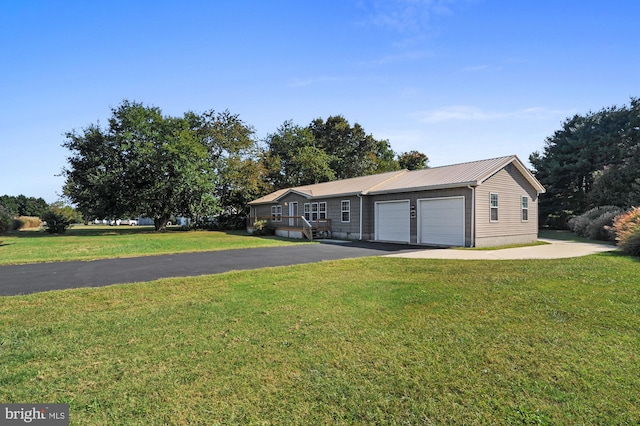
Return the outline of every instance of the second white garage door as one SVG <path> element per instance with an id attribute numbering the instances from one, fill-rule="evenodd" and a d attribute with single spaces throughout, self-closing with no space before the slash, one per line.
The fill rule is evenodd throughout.
<path id="1" fill-rule="evenodd" d="M 464 197 L 450 197 L 446 198 L 423 199 L 419 201 L 418 242 L 422 244 L 428 244 L 448 246 L 465 246 L 465 240 Z"/>
<path id="2" fill-rule="evenodd" d="M 380 241 L 403 242 L 410 242 L 410 204 L 408 200 L 404 201 L 380 202 L 375 203 L 375 239 Z"/>

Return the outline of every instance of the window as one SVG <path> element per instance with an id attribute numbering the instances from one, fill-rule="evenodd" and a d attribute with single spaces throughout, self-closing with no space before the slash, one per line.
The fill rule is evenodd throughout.
<path id="1" fill-rule="evenodd" d="M 498 221 L 498 194 L 496 193 L 491 193 L 490 196 L 490 221 L 494 222 Z"/>
<path id="2" fill-rule="evenodd" d="M 528 198 L 527 196 L 523 196 L 521 197 L 522 215 L 522 221 L 528 221 Z"/>
<path id="3" fill-rule="evenodd" d="M 304 203 L 304 217 L 308 222 L 310 219 L 310 211 L 311 207 L 310 203 Z"/>
<path id="4" fill-rule="evenodd" d="M 322 219 L 327 219 L 327 203 L 325 202 L 320 202 L 319 204 L 318 202 L 319 210 L 319 219 L 324 220 Z"/>
<path id="5" fill-rule="evenodd" d="M 312 203 L 311 206 L 311 221 L 317 221 L 318 217 L 318 203 Z"/>
<path id="6" fill-rule="evenodd" d="M 282 220 L 282 206 L 280 205 L 274 205 L 276 206 L 271 206 L 271 213 L 272 221 L 277 222 L 283 221 Z"/>
<path id="7" fill-rule="evenodd" d="M 348 200 L 343 200 L 345 201 L 341 201 L 341 221 L 344 222 L 350 222 L 350 201 Z"/>

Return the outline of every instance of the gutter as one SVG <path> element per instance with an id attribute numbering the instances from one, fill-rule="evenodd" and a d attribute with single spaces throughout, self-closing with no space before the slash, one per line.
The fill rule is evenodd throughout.
<path id="1" fill-rule="evenodd" d="M 476 181 L 469 181 L 467 182 L 459 182 L 442 184 L 434 185 L 429 185 L 417 187 L 399 188 L 390 189 L 386 190 L 374 191 L 368 191 L 365 195 L 379 195 L 391 193 L 401 193 L 433 190 L 442 189 L 461 188 L 468 187 L 472 185 L 476 185 L 479 183 Z"/>
<path id="2" fill-rule="evenodd" d="M 475 247 L 475 187 L 468 184 L 467 188 L 471 190 L 471 230 L 470 247 Z"/>
<path id="3" fill-rule="evenodd" d="M 359 240 L 362 241 L 363 232 L 363 199 L 361 193 L 356 194 L 360 201 L 359 221 Z"/>

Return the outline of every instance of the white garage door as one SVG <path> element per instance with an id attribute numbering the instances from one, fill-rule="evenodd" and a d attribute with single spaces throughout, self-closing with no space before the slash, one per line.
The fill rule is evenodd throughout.
<path id="1" fill-rule="evenodd" d="M 448 246 L 465 246 L 464 205 L 464 197 L 453 197 L 451 198 L 440 198 L 421 200 L 419 202 L 418 242 L 424 244 L 430 244 Z"/>
<path id="2" fill-rule="evenodd" d="M 375 204 L 375 239 L 382 241 L 405 242 L 410 242 L 410 205 L 409 201 L 394 201 L 392 202 L 379 202 Z"/>

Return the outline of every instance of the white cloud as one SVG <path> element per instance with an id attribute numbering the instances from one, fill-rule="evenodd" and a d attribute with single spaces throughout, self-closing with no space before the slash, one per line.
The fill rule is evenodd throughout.
<path id="1" fill-rule="evenodd" d="M 367 8 L 369 9 L 368 20 L 376 26 L 393 30 L 402 33 L 419 33 L 426 30 L 432 16 L 437 15 L 447 15 L 452 13 L 449 5 L 453 3 L 453 0 L 374 0 Z"/>
<path id="2" fill-rule="evenodd" d="M 459 105 L 455 106 L 450 106 L 432 110 L 420 111 L 414 114 L 420 122 L 433 123 L 448 121 L 485 121 L 507 119 L 546 119 L 554 117 L 565 117 L 574 113 L 573 111 L 563 110 L 554 110 L 541 107 L 533 107 L 512 111 L 493 111 L 471 106 Z"/>

